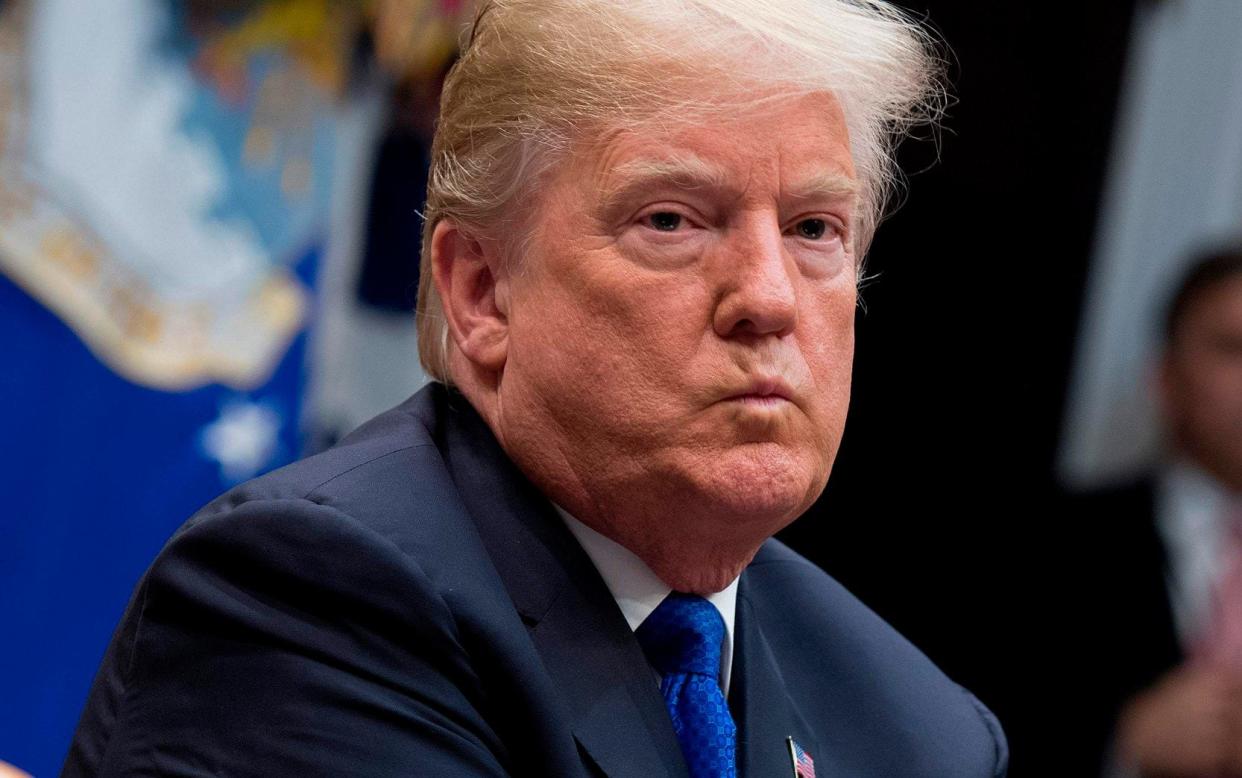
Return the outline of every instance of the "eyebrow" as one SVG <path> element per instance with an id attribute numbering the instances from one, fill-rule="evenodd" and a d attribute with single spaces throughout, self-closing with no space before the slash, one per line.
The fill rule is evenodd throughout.
<path id="1" fill-rule="evenodd" d="M 669 185 L 685 190 L 735 191 L 736 187 L 730 183 L 728 172 L 722 167 L 693 154 L 684 154 L 664 159 L 638 159 L 629 161 L 610 170 L 608 180 L 614 184 L 605 187 L 602 200 L 608 210 L 622 204 L 635 194 L 662 185 Z"/>
<path id="2" fill-rule="evenodd" d="M 791 186 L 788 191 L 789 196 L 801 200 L 830 200 L 857 199 L 859 192 L 859 185 L 856 179 L 837 172 L 820 171 L 811 175 Z"/>

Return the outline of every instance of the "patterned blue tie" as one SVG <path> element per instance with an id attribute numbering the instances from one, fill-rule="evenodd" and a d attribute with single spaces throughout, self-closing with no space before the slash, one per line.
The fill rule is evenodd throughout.
<path id="1" fill-rule="evenodd" d="M 660 687 L 692 778 L 736 778 L 736 729 L 718 680 L 725 623 L 716 608 L 701 596 L 672 592 L 637 629 L 636 635 L 648 659 L 662 676 Z"/>

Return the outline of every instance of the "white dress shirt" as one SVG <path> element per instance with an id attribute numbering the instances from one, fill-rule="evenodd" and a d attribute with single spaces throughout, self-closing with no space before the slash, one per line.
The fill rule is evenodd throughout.
<path id="1" fill-rule="evenodd" d="M 1211 616 L 1213 589 L 1222 572 L 1222 549 L 1227 547 L 1229 528 L 1226 523 L 1226 507 L 1232 496 L 1216 481 L 1193 465 L 1180 460 L 1163 472 L 1157 482 L 1155 513 L 1157 529 L 1166 549 L 1168 561 L 1166 584 L 1179 641 L 1184 649 L 1190 649 L 1203 633 Z"/>
<path id="2" fill-rule="evenodd" d="M 631 629 L 635 630 L 672 591 L 644 562 L 631 551 L 587 526 L 556 505 L 567 526 L 588 555 L 612 594 Z M 728 695 L 731 674 L 738 579 L 735 578 L 726 588 L 705 598 L 721 613 L 725 627 L 721 658 L 720 684 L 724 694 Z"/>

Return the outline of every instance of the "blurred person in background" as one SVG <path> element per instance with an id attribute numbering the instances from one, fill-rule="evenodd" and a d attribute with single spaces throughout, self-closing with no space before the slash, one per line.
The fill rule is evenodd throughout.
<path id="1" fill-rule="evenodd" d="M 1235 246 L 1200 257 L 1183 276 L 1167 307 L 1155 384 L 1166 433 L 1166 456 L 1157 471 L 1132 483 L 1072 497 L 1066 505 L 1078 564 L 1064 575 L 1080 621 L 1066 633 L 1074 645 L 1082 678 L 1066 699 L 1066 721 L 1076 721 L 1091 742 L 1080 769 L 1094 758 L 1108 776 L 1242 776 L 1242 247 Z"/>

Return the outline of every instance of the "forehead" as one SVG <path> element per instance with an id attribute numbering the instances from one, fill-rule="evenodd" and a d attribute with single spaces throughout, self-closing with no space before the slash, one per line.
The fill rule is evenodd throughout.
<path id="1" fill-rule="evenodd" d="M 761 100 L 697 117 L 693 120 L 649 121 L 637 126 L 606 131 L 585 143 L 571 163 L 573 180 L 589 185 L 605 199 L 634 179 L 658 179 L 689 188 L 710 186 L 742 194 L 742 190 L 792 196 L 856 196 L 857 184 L 848 131 L 839 103 L 828 93 L 819 93 Z"/>
<path id="2" fill-rule="evenodd" d="M 1186 312 L 1185 319 L 1189 322 L 1195 322 L 1208 325 L 1226 326 L 1242 330 L 1242 274 L 1235 274 L 1218 281 L 1203 289 L 1191 301 Z"/>

